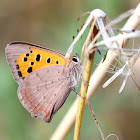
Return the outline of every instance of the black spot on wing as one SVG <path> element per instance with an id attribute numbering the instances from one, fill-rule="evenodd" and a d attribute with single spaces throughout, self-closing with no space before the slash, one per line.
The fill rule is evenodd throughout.
<path id="1" fill-rule="evenodd" d="M 16 68 L 18 71 L 19 69 L 19 65 L 17 63 Z"/>
<path id="2" fill-rule="evenodd" d="M 27 58 L 29 55 L 29 53 L 27 53 L 26 56 Z"/>
<path id="3" fill-rule="evenodd" d="M 50 63 L 51 59 L 49 57 L 47 60 L 47 63 Z"/>
<path id="4" fill-rule="evenodd" d="M 19 78 L 20 77 L 22 77 L 22 75 L 21 71 L 18 71 Z"/>
<path id="5" fill-rule="evenodd" d="M 24 57 L 23 61 L 26 62 L 27 61 L 27 57 Z"/>
<path id="6" fill-rule="evenodd" d="M 42 55 L 38 54 L 36 56 L 36 61 L 40 61 L 41 56 Z"/>
<path id="7" fill-rule="evenodd" d="M 33 72 L 32 71 L 32 67 L 29 67 L 27 71 L 29 73 Z"/>
<path id="8" fill-rule="evenodd" d="M 56 61 L 56 64 L 59 64 L 59 61 Z"/>
<path id="9" fill-rule="evenodd" d="M 31 65 L 34 65 L 34 62 L 31 62 Z"/>

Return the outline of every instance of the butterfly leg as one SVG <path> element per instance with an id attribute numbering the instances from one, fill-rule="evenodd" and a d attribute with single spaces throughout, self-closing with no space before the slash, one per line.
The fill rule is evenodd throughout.
<path id="1" fill-rule="evenodd" d="M 85 99 L 85 97 L 82 97 L 79 93 L 75 88 L 71 88 L 75 93 L 83 99 Z"/>

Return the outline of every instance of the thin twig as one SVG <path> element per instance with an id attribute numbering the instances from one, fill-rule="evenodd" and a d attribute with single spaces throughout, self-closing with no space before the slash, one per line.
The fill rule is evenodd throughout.
<path id="1" fill-rule="evenodd" d="M 94 112 L 91 106 L 89 101 L 87 100 L 86 102 L 88 105 L 92 115 L 97 126 L 103 140 L 105 140 L 104 135 L 99 125 Z"/>
<path id="2" fill-rule="evenodd" d="M 140 88 L 134 79 L 132 75 L 130 75 L 130 76 L 138 89 L 140 90 Z"/>

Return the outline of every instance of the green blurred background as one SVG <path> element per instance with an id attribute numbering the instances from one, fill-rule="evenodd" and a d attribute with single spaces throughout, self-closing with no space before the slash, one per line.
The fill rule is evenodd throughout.
<path id="1" fill-rule="evenodd" d="M 35 119 L 23 108 L 18 99 L 17 92 L 18 85 L 13 78 L 5 57 L 5 48 L 8 43 L 14 41 L 23 41 L 47 47 L 58 51 L 64 54 L 71 43 L 73 39 L 73 35 L 76 36 L 77 30 L 80 26 L 81 22 L 77 22 L 78 16 L 85 12 L 90 11 L 96 8 L 99 8 L 106 12 L 109 18 L 112 19 L 131 8 L 135 8 L 139 1 L 140 0 L 71 0 L 69 1 L 63 0 L 5 0 L 0 2 L 0 140 L 47 140 L 51 136 L 76 97 L 77 97 L 75 93 L 71 93 L 65 104 L 61 109 L 54 117 L 51 123 L 46 123 L 40 119 Z M 113 74 L 107 74 L 103 81 L 90 101 L 91 104 L 101 128 L 106 136 L 111 133 L 114 133 L 118 135 L 120 139 L 129 140 L 140 140 L 140 93 L 130 78 L 128 79 L 126 87 L 121 94 L 117 94 L 121 85 L 123 78 L 118 78 L 107 88 L 103 89 L 102 84 Z M 100 140 L 101 138 L 88 107 L 86 105 L 84 113 L 81 132 L 81 140 L 89 139 L 90 140 L 95 139 Z M 74 51 L 80 54 L 80 50 L 86 36 L 86 33 L 81 41 L 79 41 Z M 140 85 L 140 77 L 139 73 L 140 69 L 140 62 L 137 65 L 136 75 L 138 84 Z M 74 128 L 73 126 L 66 138 L 68 140 L 73 139 L 73 134 Z M 102 56 L 96 55 L 95 63 L 98 64 Z M 117 140 L 113 136 L 107 139 L 110 140 Z M 94 63 L 94 69 L 96 66 Z M 77 88 L 78 92 L 79 88 Z"/>

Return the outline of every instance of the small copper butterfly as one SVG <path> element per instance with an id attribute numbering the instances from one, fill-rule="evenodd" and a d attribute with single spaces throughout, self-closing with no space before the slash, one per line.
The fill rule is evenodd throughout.
<path id="1" fill-rule="evenodd" d="M 50 122 L 53 116 L 62 106 L 72 90 L 73 90 L 75 86 L 77 86 L 81 76 L 82 70 L 82 68 L 80 64 L 80 60 L 78 56 L 73 56 L 71 60 L 67 60 L 69 61 L 68 65 L 67 65 L 64 70 L 64 66 L 66 58 L 61 54 L 55 51 L 48 49 L 35 45 L 23 42 L 13 42 L 9 44 L 8 44 L 5 50 L 7 59 L 8 62 L 14 77 L 14 78 L 19 85 L 18 90 L 18 96 L 21 103 L 31 114 L 34 117 L 41 117 L 44 121 L 49 122 Z"/>

